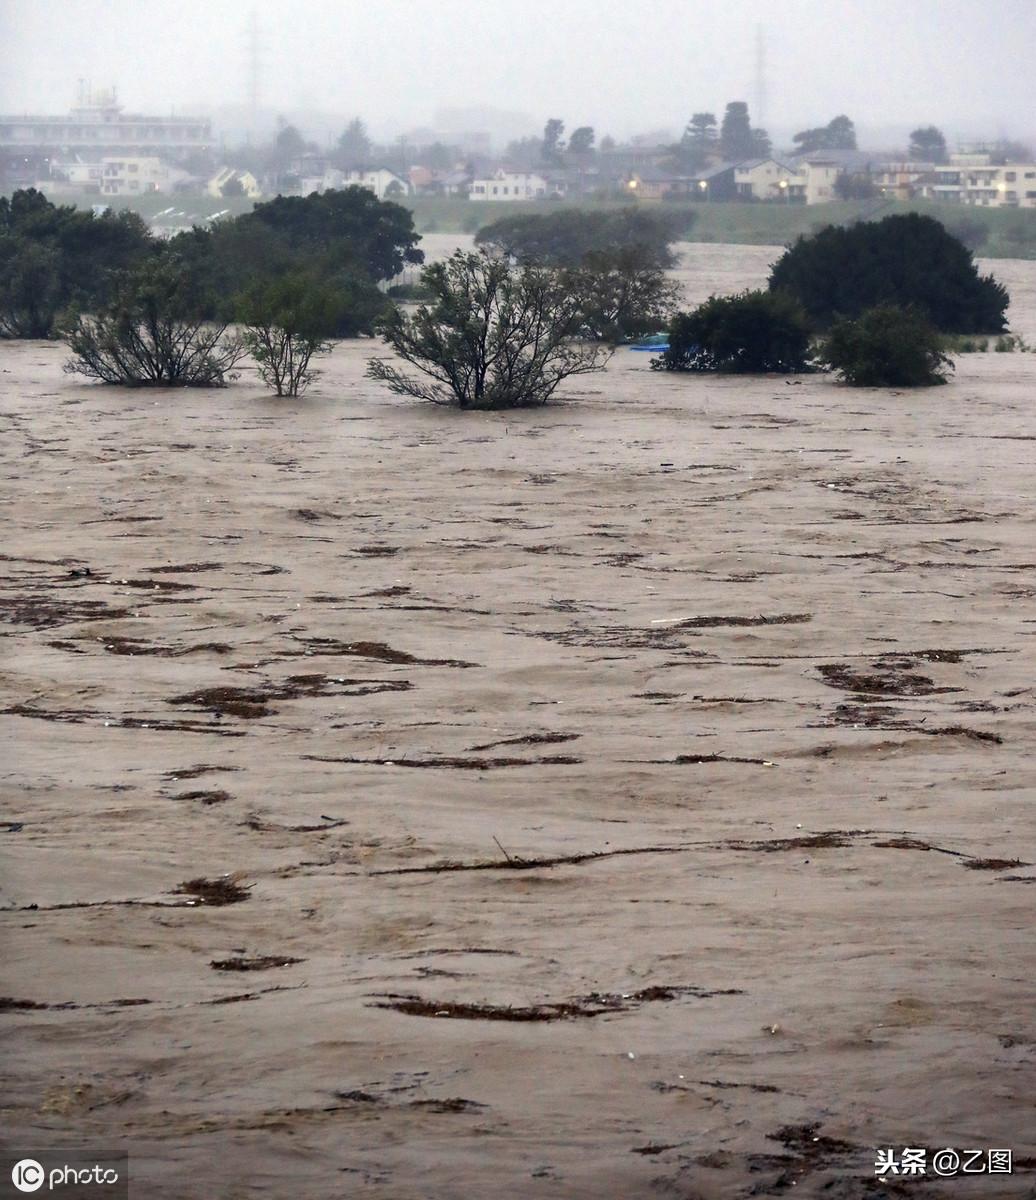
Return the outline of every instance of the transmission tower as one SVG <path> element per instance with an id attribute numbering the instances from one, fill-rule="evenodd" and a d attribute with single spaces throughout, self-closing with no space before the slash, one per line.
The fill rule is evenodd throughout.
<path id="1" fill-rule="evenodd" d="M 766 129 L 767 107 L 766 64 L 766 46 L 765 29 L 760 23 L 756 28 L 755 47 L 754 102 L 753 124 Z"/>
<path id="2" fill-rule="evenodd" d="M 261 69 L 261 51 L 260 32 L 257 12 L 254 7 L 251 11 L 247 33 L 247 43 L 246 47 L 249 115 L 249 138 L 253 141 L 257 140 Z"/>

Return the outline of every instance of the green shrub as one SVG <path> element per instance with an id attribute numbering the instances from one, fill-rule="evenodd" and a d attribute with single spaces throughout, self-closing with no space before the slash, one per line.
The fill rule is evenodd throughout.
<path id="1" fill-rule="evenodd" d="M 387 384 L 392 392 L 465 409 L 497 409 L 546 405 L 564 378 L 601 370 L 609 355 L 596 344 L 577 341 L 581 317 L 578 297 L 564 285 L 557 271 L 532 266 L 514 267 L 505 259 L 459 251 L 447 260 L 433 264 L 423 272 L 422 281 L 434 299 L 411 315 L 394 308 L 382 323 L 383 338 L 397 356 L 427 377 L 427 382 L 401 372 L 392 362 L 373 358 L 368 364 L 367 376 Z"/>
<path id="2" fill-rule="evenodd" d="M 636 250 L 639 262 L 661 269 L 670 269 L 677 263 L 669 244 L 686 235 L 695 218 L 694 212 L 648 211 L 637 207 L 605 210 L 562 209 L 554 213 L 506 216 L 478 230 L 476 244 L 524 263 L 571 268 L 583 267 L 589 257 Z"/>
<path id="3" fill-rule="evenodd" d="M 406 302 L 422 302 L 432 298 L 432 292 L 420 282 L 397 284 L 390 286 L 387 290 L 387 295 L 391 300 Z"/>
<path id="4" fill-rule="evenodd" d="M 794 300 L 782 294 L 759 291 L 747 291 L 732 296 L 711 298 L 692 312 L 677 315 L 669 327 L 669 349 L 651 364 L 654 368 L 675 371 L 708 371 L 734 373 L 801 372 L 809 369 L 811 331 L 805 314 Z"/>
<path id="5" fill-rule="evenodd" d="M 635 246 L 587 254 L 580 266 L 562 272 L 562 284 L 576 297 L 580 313 L 580 334 L 593 340 L 616 344 L 664 328 L 675 312 L 680 292 L 679 287 L 642 247 Z"/>
<path id="6" fill-rule="evenodd" d="M 942 331 L 963 333 L 1000 332 L 1006 327 L 1005 313 L 1009 300 L 1006 289 L 990 276 L 980 277 L 970 251 L 932 217 L 911 213 L 845 227 L 828 226 L 812 237 L 800 237 L 772 268 L 769 290 L 785 292 L 798 300 L 814 322 L 824 328 L 839 319 L 855 317 L 872 307 L 890 304 L 915 307 Z"/>
<path id="7" fill-rule="evenodd" d="M 838 322 L 831 329 L 821 351 L 821 358 L 851 386 L 866 387 L 880 386 L 911 387 L 944 384 L 952 364 L 943 351 L 943 344 L 937 329 L 917 310 L 894 305 L 884 305 L 867 310 L 857 319 Z"/>
<path id="8" fill-rule="evenodd" d="M 998 338 L 994 346 L 994 350 L 1001 353 L 1020 352 L 1032 352 L 1036 347 L 1029 345 L 1021 335 L 1015 335 L 1007 334 Z"/>
<path id="9" fill-rule="evenodd" d="M 227 322 L 210 323 L 201 314 L 207 306 L 183 266 L 170 259 L 163 259 L 118 277 L 114 299 L 91 315 L 72 315 L 64 335 L 74 355 L 64 370 L 106 383 L 135 387 L 150 386 L 221 386 L 244 352 L 239 340 L 227 334 Z"/>
<path id="10" fill-rule="evenodd" d="M 157 253 L 157 246 L 140 217 L 130 212 L 94 214 L 56 206 L 33 188 L 0 198 L 0 338 L 48 338 L 58 335 L 58 316 L 67 307 L 93 308 L 111 301 L 113 284 L 119 273 L 138 265 Z"/>
<path id="11" fill-rule="evenodd" d="M 256 362 L 261 378 L 279 396 L 298 396 L 316 378 L 317 372 L 311 368 L 312 358 L 330 351 L 329 337 L 348 320 L 343 313 L 344 293 L 332 285 L 301 273 L 255 284 L 238 302 L 240 319 L 245 328 L 242 341 Z"/>

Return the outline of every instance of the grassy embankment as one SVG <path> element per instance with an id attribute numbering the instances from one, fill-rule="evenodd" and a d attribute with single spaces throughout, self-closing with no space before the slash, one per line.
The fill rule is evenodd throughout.
<path id="1" fill-rule="evenodd" d="M 1036 209 L 1009 210 L 932 203 L 867 200 L 813 206 L 729 203 L 695 203 L 661 206 L 689 214 L 689 240 L 701 242 L 782 245 L 824 226 L 912 211 L 930 214 L 941 220 L 952 233 L 967 233 L 965 240 L 982 257 L 1036 259 Z M 416 226 L 420 232 L 473 232 L 504 215 L 557 211 L 560 207 L 595 208 L 616 207 L 621 201 L 585 201 L 581 202 L 537 201 L 519 205 L 503 202 L 474 203 L 461 199 L 412 198 L 404 202 L 414 212 Z M 154 195 L 114 198 L 113 207 L 132 207 L 147 220 L 173 226 L 199 224 L 221 211 L 236 216 L 251 209 L 252 202 L 243 197 L 217 199 L 204 195 Z M 96 194 L 58 200 L 87 207 L 100 201 Z M 172 207 L 173 214 L 157 216 Z"/>

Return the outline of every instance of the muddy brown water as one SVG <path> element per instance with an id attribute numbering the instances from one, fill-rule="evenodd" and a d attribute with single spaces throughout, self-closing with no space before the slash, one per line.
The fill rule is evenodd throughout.
<path id="1" fill-rule="evenodd" d="M 876 1147 L 1012 1147 L 1020 1165 L 985 1195 L 1029 1196 L 1034 1168 L 1033 829 L 1036 356 L 965 355 L 951 386 L 914 393 L 843 389 L 826 378 L 670 379 L 625 350 L 547 411 L 464 415 L 391 398 L 362 375 L 371 343 L 340 344 L 305 399 L 274 401 L 248 372 L 226 391 L 124 392 L 69 380 L 60 345 L 0 343 L 0 411 L 6 514 L 0 599 L 3 1125 L 4 1144 L 128 1147 L 141 1196 L 512 1197 L 872 1195 Z M 680 276 L 691 299 L 762 282 L 772 247 L 686 247 Z M 1013 326 L 1036 334 L 1036 263 L 990 263 L 1014 291 Z M 925 1196 L 965 1194 L 951 1181 L 926 1187 Z M 248 980 L 212 964 L 247 962 Z"/>

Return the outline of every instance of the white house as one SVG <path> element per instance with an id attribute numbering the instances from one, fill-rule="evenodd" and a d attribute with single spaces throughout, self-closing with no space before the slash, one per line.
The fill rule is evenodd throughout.
<path id="1" fill-rule="evenodd" d="M 49 178 L 36 181 L 36 189 L 47 195 L 59 195 L 79 192 L 100 193 L 103 173 L 103 166 L 99 160 L 83 161 L 78 158 L 71 160 L 61 160 L 55 159 L 50 162 Z"/>
<path id="2" fill-rule="evenodd" d="M 1036 208 L 1036 163 L 1013 162 L 997 165 L 991 164 L 989 154 L 963 154 L 951 156 L 950 164 L 936 166 L 932 171 L 923 192 L 928 197 L 974 206 L 989 207 Z"/>
<path id="3" fill-rule="evenodd" d="M 257 178 L 249 171 L 223 166 L 208 181 L 205 186 L 206 195 L 221 199 L 223 195 L 223 188 L 229 183 L 236 180 L 241 186 L 244 195 L 254 200 L 261 197 L 262 191 Z"/>
<path id="4" fill-rule="evenodd" d="M 143 194 L 170 190 L 172 182 L 187 173 L 172 168 L 158 157 L 135 157 L 111 156 L 102 158 L 101 194 L 114 196 Z"/>
<path id="5" fill-rule="evenodd" d="M 336 176 L 341 173 L 343 182 L 335 186 L 360 186 L 372 191 L 379 200 L 408 195 L 411 190 L 409 181 L 390 169 L 383 167 L 354 169 L 343 172 L 335 172 Z"/>
<path id="6" fill-rule="evenodd" d="M 473 201 L 525 201 L 548 196 L 561 195 L 563 190 L 559 184 L 553 183 L 540 174 L 531 172 L 521 172 L 499 169 L 491 175 L 473 179 L 468 196 Z"/>
<path id="7" fill-rule="evenodd" d="M 842 164 L 831 159 L 817 158 L 807 160 L 801 168 L 804 185 L 804 194 L 807 205 L 829 203 L 839 199 L 835 189 L 835 183 L 839 176 L 845 172 Z"/>
<path id="8" fill-rule="evenodd" d="M 786 201 L 805 199 L 805 180 L 796 168 L 771 157 L 739 163 L 735 169 L 735 183 L 737 196 L 742 199 L 765 201 Z"/>

